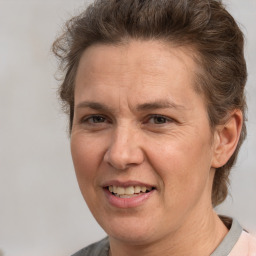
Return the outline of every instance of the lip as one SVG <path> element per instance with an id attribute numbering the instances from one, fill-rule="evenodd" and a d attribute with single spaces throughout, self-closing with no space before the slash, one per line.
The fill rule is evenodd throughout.
<path id="1" fill-rule="evenodd" d="M 144 204 L 148 200 L 152 197 L 155 192 L 155 189 L 151 190 L 150 192 L 144 193 L 140 195 L 129 198 L 120 198 L 113 195 L 107 188 L 103 188 L 105 195 L 109 204 L 117 208 L 121 208 L 124 209 L 138 207 Z"/>
<path id="2" fill-rule="evenodd" d="M 121 208 L 123 209 L 139 207 L 148 201 L 155 193 L 156 188 L 155 186 L 136 181 L 128 181 L 122 182 L 117 180 L 113 180 L 111 181 L 105 182 L 102 186 L 104 193 L 109 204 L 117 208 Z M 153 187 L 154 189 L 146 193 L 141 194 L 130 198 L 122 198 L 114 196 L 108 189 L 108 186 L 119 186 L 123 187 L 136 186 L 144 186 L 147 188 L 151 188 Z"/>
<path id="3" fill-rule="evenodd" d="M 102 184 L 103 189 L 104 188 L 110 186 L 115 186 L 126 187 L 124 188 L 131 186 L 145 186 L 147 188 L 152 188 L 152 187 L 156 188 L 156 186 L 154 186 L 154 185 L 141 182 L 133 180 L 125 181 L 113 180 L 109 180 L 111 181 L 108 181 Z"/>

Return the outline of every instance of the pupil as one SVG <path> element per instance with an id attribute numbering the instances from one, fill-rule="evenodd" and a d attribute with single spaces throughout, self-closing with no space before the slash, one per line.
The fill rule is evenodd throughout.
<path id="1" fill-rule="evenodd" d="M 96 116 L 93 118 L 94 122 L 104 122 L 104 118 L 100 116 Z"/>
<path id="2" fill-rule="evenodd" d="M 165 118 L 163 117 L 156 117 L 155 119 L 156 123 L 165 123 Z"/>

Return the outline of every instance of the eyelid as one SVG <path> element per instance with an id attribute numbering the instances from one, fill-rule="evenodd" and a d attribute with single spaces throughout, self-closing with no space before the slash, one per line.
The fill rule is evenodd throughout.
<path id="1" fill-rule="evenodd" d="M 105 121 L 107 121 L 108 124 L 110 122 L 108 117 L 102 114 L 91 114 L 86 116 L 85 116 L 81 118 L 80 123 L 86 123 L 90 125 L 94 125 L 90 123 L 89 124 L 88 120 L 95 117 L 101 117 L 105 119 Z M 98 122 L 100 123 L 96 123 L 94 124 L 99 124 L 106 123 L 107 122 Z"/>
<path id="2" fill-rule="evenodd" d="M 144 122 L 144 123 L 148 122 L 151 118 L 155 118 L 160 117 L 166 119 L 167 122 L 165 123 L 161 123 L 163 124 L 175 122 L 175 119 L 172 118 L 161 114 L 151 114 L 146 117 L 146 122 Z M 160 124 L 155 124 L 158 125 L 162 125 Z"/>

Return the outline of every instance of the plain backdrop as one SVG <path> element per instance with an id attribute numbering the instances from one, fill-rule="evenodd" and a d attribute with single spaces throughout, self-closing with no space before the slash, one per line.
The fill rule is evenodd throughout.
<path id="1" fill-rule="evenodd" d="M 35 0 L 31 1 L 19 0 L 0 0 L 0 255 L 11 256 L 62 256 L 69 255 L 88 244 L 105 236 L 104 231 L 100 228 L 91 215 L 80 194 L 73 169 L 70 153 L 67 129 L 67 118 L 61 111 L 56 95 L 57 82 L 54 78 L 56 67 L 56 61 L 50 52 L 51 45 L 64 22 L 88 3 L 81 0 L 60 1 L 47 0 L 43 1 Z M 247 94 L 249 111 L 248 116 L 248 138 L 244 144 L 237 164 L 232 172 L 231 195 L 223 205 L 218 207 L 217 211 L 227 215 L 235 216 L 246 229 L 256 231 L 256 117 L 256 36 L 255 30 L 256 20 L 256 0 L 227 0 L 226 3 L 230 11 L 241 25 L 246 37 L 246 47 L 245 52 L 247 60 L 249 77 L 247 85 Z"/>

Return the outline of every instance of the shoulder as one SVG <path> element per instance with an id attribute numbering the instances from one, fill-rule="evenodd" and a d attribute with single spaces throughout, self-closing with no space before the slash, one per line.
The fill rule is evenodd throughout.
<path id="1" fill-rule="evenodd" d="M 211 255 L 212 256 L 228 255 L 229 256 L 256 256 L 256 238 L 252 235 L 245 231 L 243 229 L 237 220 L 226 217 L 221 216 L 221 219 L 226 226 L 229 230 L 229 231 L 222 241 L 219 245 Z"/>
<path id="2" fill-rule="evenodd" d="M 244 231 L 243 231 L 237 242 L 234 247 L 229 256 L 256 256 L 256 237 Z"/>
<path id="3" fill-rule="evenodd" d="M 84 248 L 80 250 L 71 256 L 108 256 L 109 246 L 109 242 L 108 237 L 105 238 Z"/>

